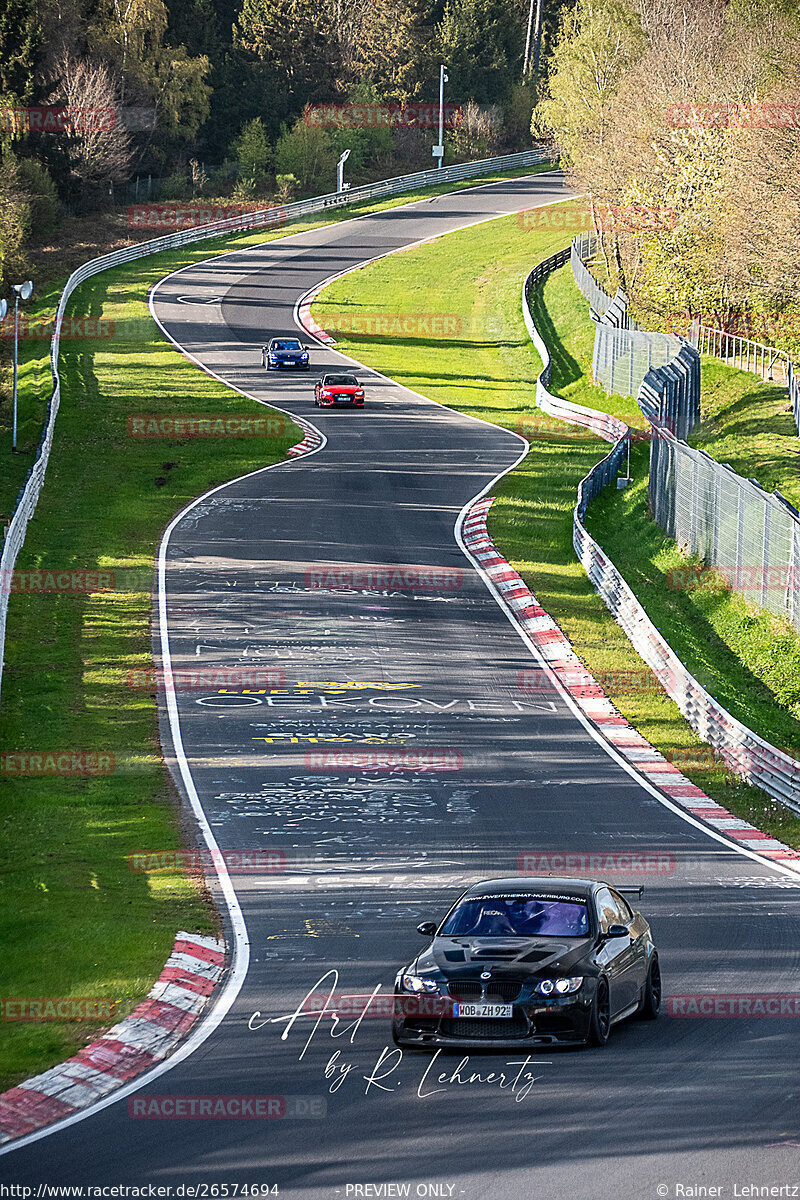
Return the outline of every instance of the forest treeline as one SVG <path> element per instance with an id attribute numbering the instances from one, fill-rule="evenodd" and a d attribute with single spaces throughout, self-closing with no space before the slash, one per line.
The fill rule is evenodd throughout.
<path id="1" fill-rule="evenodd" d="M 79 213 L 145 196 L 149 200 L 231 196 L 243 200 L 274 197 L 283 200 L 334 188 L 336 159 L 344 148 L 351 151 L 346 171 L 351 182 L 434 165 L 435 126 L 424 106 L 438 103 L 439 62 L 448 66 L 447 103 L 458 107 L 445 136 L 450 161 L 530 146 L 530 123 L 534 97 L 528 24 L 538 7 L 526 0 L 7 0 L 0 12 L 0 240 L 4 274 L 21 270 L 27 235 L 48 235 L 64 212 Z M 563 8 L 575 0 L 560 0 L 540 7 L 542 53 L 546 57 Z M 333 105 L 357 114 L 325 125 L 308 117 Z M 41 110 L 63 106 L 77 119 L 59 130 Z M 364 118 L 364 111 L 390 105 L 391 124 Z M 85 114 L 114 112 L 115 120 L 92 122 Z M 36 128 L 22 118 L 32 110 Z"/>
<path id="2" fill-rule="evenodd" d="M 601 233 L 601 248 L 610 279 L 627 290 L 644 322 L 681 332 L 691 316 L 797 353 L 800 349 L 800 13 L 796 0 L 582 0 L 563 14 L 548 65 L 547 91 L 535 108 L 532 128 L 558 142 L 565 162 L 587 194 L 590 221 Z"/>
<path id="3" fill-rule="evenodd" d="M 447 161 L 483 156 L 550 141 L 587 195 L 588 220 L 601 234 L 601 250 L 610 279 L 626 288 L 643 319 L 676 330 L 694 314 L 797 352 L 800 345 L 800 19 L 797 0 L 365 0 L 6 0 L 0 16 L 0 271 L 6 281 L 25 269 L 26 241 L 54 234 L 63 215 L 144 199 L 155 201 L 231 197 L 241 201 L 282 201 L 333 189 L 337 156 L 348 148 L 347 179 L 356 182 L 431 166 L 435 128 L 420 115 L 436 111 L 439 63 L 448 64 L 446 101 L 457 108 L 446 130 Z M 11 113 L 59 110 L 75 112 L 113 112 L 117 119 L 101 126 L 55 130 L 14 128 Z M 394 113 L 391 124 L 373 117 L 380 109 Z"/>

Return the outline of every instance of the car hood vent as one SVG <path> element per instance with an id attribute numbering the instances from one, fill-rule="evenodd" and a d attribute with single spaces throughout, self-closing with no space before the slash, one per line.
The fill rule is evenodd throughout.
<path id="1" fill-rule="evenodd" d="M 507 959 L 514 959 L 518 957 L 519 953 L 518 948 L 498 948 L 494 949 L 484 949 L 480 948 L 475 950 L 472 955 L 472 959 L 490 959 L 494 960 Z"/>

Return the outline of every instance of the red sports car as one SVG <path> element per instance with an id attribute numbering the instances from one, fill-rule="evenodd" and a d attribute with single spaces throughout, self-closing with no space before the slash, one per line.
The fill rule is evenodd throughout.
<path id="1" fill-rule="evenodd" d="M 315 385 L 315 405 L 324 406 L 345 405 L 353 407 L 364 407 L 364 389 L 353 374 L 326 374 Z"/>

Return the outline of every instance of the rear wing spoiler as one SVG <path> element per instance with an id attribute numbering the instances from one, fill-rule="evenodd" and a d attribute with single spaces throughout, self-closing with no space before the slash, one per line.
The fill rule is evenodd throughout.
<path id="1" fill-rule="evenodd" d="M 638 899 L 641 899 L 644 893 L 644 888 L 642 884 L 637 887 L 617 887 L 616 889 L 621 895 L 634 897 Z"/>

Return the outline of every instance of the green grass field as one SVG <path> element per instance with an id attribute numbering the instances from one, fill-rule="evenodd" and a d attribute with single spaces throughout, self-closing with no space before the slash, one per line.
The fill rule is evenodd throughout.
<path id="1" fill-rule="evenodd" d="M 800 508 L 800 440 L 791 411 L 787 389 L 776 383 L 764 382 L 751 373 L 734 369 L 714 358 L 704 356 L 702 371 L 702 421 L 692 432 L 689 443 L 706 451 L 719 461 L 729 463 L 743 478 L 755 478 L 767 491 L 778 490 L 796 507 Z"/>
<path id="2" fill-rule="evenodd" d="M 563 230 L 529 229 L 513 218 L 501 218 L 368 266 L 332 284 L 316 301 L 312 313 L 325 328 L 327 314 L 363 315 L 432 312 L 458 315 L 461 325 L 448 336 L 427 339 L 344 333 L 337 339 L 339 349 L 441 403 L 523 433 L 530 441 L 530 453 L 517 469 L 498 485 L 489 521 L 490 534 L 568 636 L 579 656 L 603 683 L 610 697 L 636 728 L 714 798 L 764 828 L 800 846 L 800 822 L 759 792 L 728 776 L 721 764 L 713 759 L 642 662 L 589 583 L 572 549 L 572 515 L 578 483 L 608 449 L 601 441 L 545 416 L 534 408 L 534 379 L 542 366 L 527 337 L 521 313 L 521 284 L 531 267 L 568 241 Z M 593 333 L 587 309 L 566 267 L 548 278 L 533 310 L 537 324 L 554 354 L 552 390 L 574 401 L 609 411 L 638 426 L 645 424 L 633 399 L 608 396 L 588 381 Z M 795 721 L 776 704 L 767 703 L 778 732 L 789 736 Z M 764 689 L 754 680 L 753 692 L 764 698 Z M 634 543 L 620 528 L 618 542 Z M 615 559 L 625 574 L 628 562 Z"/>

